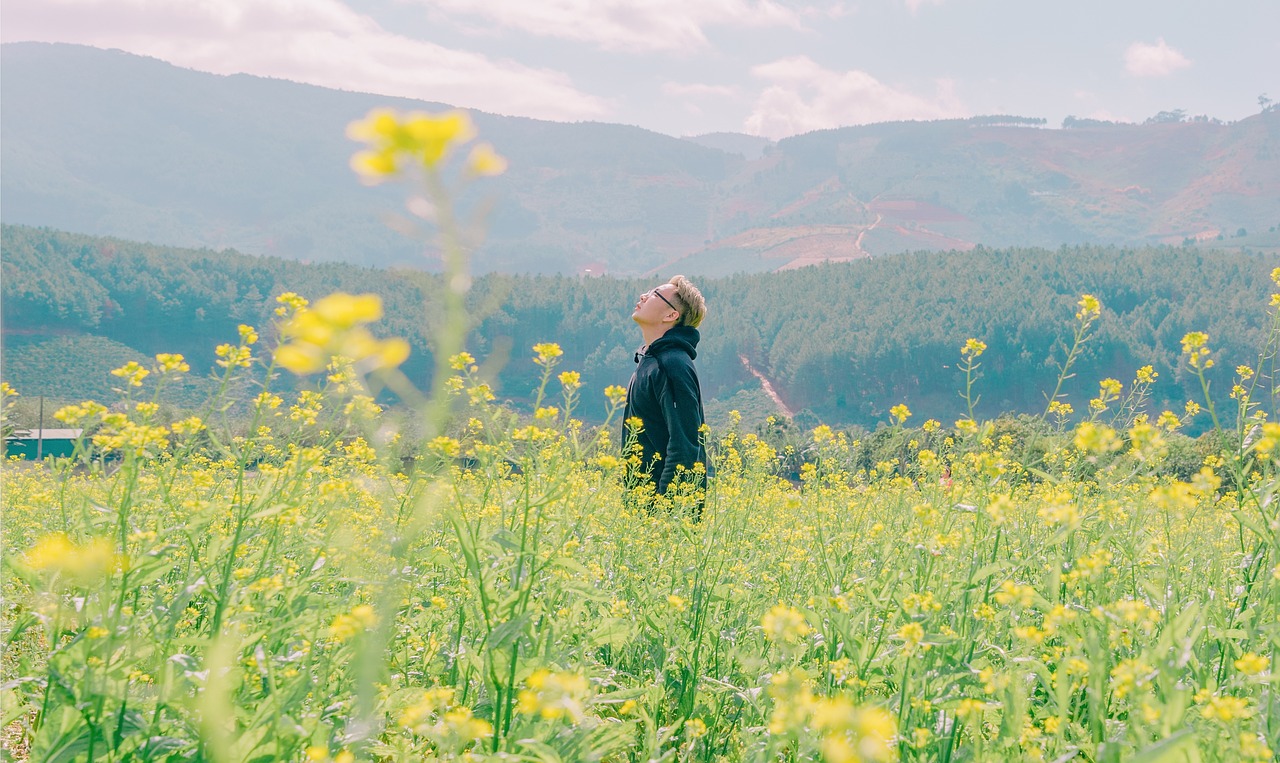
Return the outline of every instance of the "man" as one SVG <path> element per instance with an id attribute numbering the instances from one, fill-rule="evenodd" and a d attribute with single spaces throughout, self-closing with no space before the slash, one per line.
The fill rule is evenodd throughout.
<path id="1" fill-rule="evenodd" d="M 700 335 L 698 329 L 707 309 L 701 292 L 683 275 L 679 275 L 640 296 L 631 317 L 642 331 L 643 345 L 634 357 L 638 365 L 629 383 L 624 414 L 623 451 L 628 457 L 628 486 L 643 496 L 650 484 L 654 493 L 670 500 L 683 491 L 694 491 L 694 517 L 700 516 L 706 482 L 707 455 L 702 438 L 704 413 L 698 378 L 693 364 Z"/>

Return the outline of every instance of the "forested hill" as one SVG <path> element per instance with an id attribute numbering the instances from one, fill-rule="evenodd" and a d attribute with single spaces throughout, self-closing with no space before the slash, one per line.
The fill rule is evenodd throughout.
<path id="1" fill-rule="evenodd" d="M 1271 285 L 1268 275 L 1280 258 L 1164 247 L 1131 250 L 1082 247 L 929 253 L 701 281 L 710 306 L 698 359 L 705 394 L 712 408 L 741 407 L 763 416 L 768 407 L 742 357 L 771 380 L 786 404 L 813 422 L 873 425 L 903 401 L 919 416 L 951 421 L 961 413 L 959 347 L 972 336 L 988 343 L 978 386 L 981 413 L 1040 410 L 1055 380 L 1080 294 L 1094 293 L 1104 306 L 1097 333 L 1065 389 L 1079 412 L 1104 376 L 1128 382 L 1137 368 L 1150 363 L 1160 375 L 1153 406 L 1178 408 L 1198 395 L 1198 386 L 1178 366 L 1181 337 L 1190 330 L 1207 331 L 1220 363 L 1210 372 L 1215 392 L 1225 395 L 1237 364 L 1255 364 Z M 199 373 L 212 366 L 214 345 L 234 339 L 239 322 L 258 325 L 269 348 L 274 297 L 287 289 L 314 298 L 336 290 L 379 293 L 388 310 L 378 332 L 408 337 L 415 348 L 409 372 L 427 378 L 436 276 L 413 270 L 380 270 L 333 263 L 314 265 L 224 251 L 179 249 L 19 226 L 3 226 L 3 377 L 25 394 L 67 398 L 109 394 L 110 367 L 159 352 L 183 352 Z M 535 386 L 537 369 L 528 359 L 533 343 L 556 340 L 567 351 L 563 367 L 582 371 L 588 392 L 585 416 L 599 414 L 602 387 L 627 380 L 639 337 L 629 318 L 636 296 L 651 280 L 491 275 L 477 279 L 471 298 L 476 321 L 468 348 L 486 362 L 503 395 L 520 401 Z"/>
<path id="2" fill-rule="evenodd" d="M 914 250 L 1026 245 L 1183 243 L 1184 239 L 1217 241 L 1280 252 L 1280 110 L 1226 124 L 1163 115 L 1152 124 L 1122 126 L 1072 119 L 1066 129 L 1044 129 L 1043 120 L 1008 117 L 872 125 L 817 132 L 769 144 L 745 136 L 715 135 L 683 140 L 632 127 L 594 123 L 567 124 L 475 113 L 480 134 L 511 160 L 508 174 L 485 185 L 496 203 L 476 265 L 479 271 L 637 275 L 671 268 L 706 275 L 777 270 L 827 260 L 850 260 Z M 5 109 L 0 113 L 3 221 L 186 246 L 206 246 L 313 261 L 342 261 L 375 266 L 424 265 L 421 249 L 383 224 L 385 213 L 403 208 L 403 187 L 363 188 L 346 167 L 353 146 L 344 136 L 345 125 L 376 106 L 438 110 L 446 106 L 340 91 L 244 75 L 224 76 L 195 72 L 126 53 L 59 44 L 9 43 L 0 48 Z"/>

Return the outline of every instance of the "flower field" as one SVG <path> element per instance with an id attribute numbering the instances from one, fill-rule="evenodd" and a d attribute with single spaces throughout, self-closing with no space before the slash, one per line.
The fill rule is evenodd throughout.
<path id="1" fill-rule="evenodd" d="M 1122 384 L 1103 383 L 1090 420 L 1068 430 L 1034 469 L 989 425 L 962 419 L 949 434 L 926 422 L 940 450 L 912 446 L 909 460 L 853 471 L 848 437 L 821 426 L 810 435 L 799 485 L 775 476 L 778 453 L 755 433 L 713 432 L 716 471 L 702 522 L 693 522 L 687 496 L 650 514 L 623 500 L 614 426 L 590 427 L 571 417 L 581 392 L 574 372 L 554 373 L 559 349 L 546 343 L 533 358 L 544 370 L 537 413 L 526 419 L 495 403 L 469 355 L 455 356 L 444 389 L 456 415 L 454 435 L 433 438 L 416 470 L 389 456 L 396 439 L 351 363 L 331 365 L 326 381 L 288 401 L 266 390 L 249 403 L 253 421 L 245 435 L 219 428 L 219 411 L 161 424 L 154 403 L 133 396 L 186 370 L 177 355 L 119 369 L 127 400 L 111 409 L 88 403 L 59 411 L 60 420 L 92 429 L 75 460 L 4 469 L 4 717 L 10 755 L 35 760 L 416 760 L 431 758 L 554 760 L 1271 760 L 1277 740 L 1274 657 L 1280 622 L 1280 556 L 1276 555 L 1277 431 L 1249 402 L 1250 369 L 1239 368 L 1242 441 L 1186 482 L 1158 476 L 1164 433 L 1182 423 L 1169 412 L 1154 425 L 1137 412 L 1126 431 L 1100 423 L 1118 405 Z M 294 327 L 371 320 L 378 306 L 346 298 L 313 306 L 286 294 L 282 309 Z M 253 353 L 258 332 L 245 326 L 238 344 L 221 348 L 225 390 L 262 371 Z M 1189 336 L 1186 357 L 1202 373 L 1210 366 L 1203 336 Z M 973 340 L 962 351 L 972 366 L 983 347 Z M 363 344 L 377 364 L 388 344 Z M 903 405 L 892 412 L 898 428 L 911 414 Z M 1082 324 L 1097 307 L 1082 299 Z"/>
<path id="2" fill-rule="evenodd" d="M 281 294 L 276 349 L 262 353 L 255 327 L 218 349 L 219 392 L 205 409 L 168 417 L 155 393 L 190 370 L 178 354 L 117 368 L 120 401 L 69 406 L 56 415 L 66 426 L 86 428 L 75 457 L 36 465 L 8 462 L 3 472 L 3 720 L 6 755 L 23 761 L 320 761 L 499 760 L 548 761 L 1271 761 L 1280 745 L 1276 652 L 1280 639 L 1280 427 L 1264 415 L 1280 332 L 1280 296 L 1269 306 L 1270 340 L 1252 366 L 1216 370 L 1206 335 L 1183 339 L 1186 367 L 1204 383 L 1230 374 L 1235 409 L 1142 410 L 1148 367 L 1127 387 L 1109 378 L 1079 417 L 1054 389 L 1043 417 L 1057 428 L 1034 448 L 970 417 L 908 430 L 909 408 L 896 406 L 888 425 L 909 436 L 899 459 L 859 468 L 849 436 L 820 425 L 786 453 L 738 425 L 707 435 L 715 470 L 699 522 L 689 494 L 645 508 L 622 490 L 628 454 L 617 447 L 622 389 L 605 389 L 612 420 L 595 427 L 573 417 L 585 392 L 553 343 L 533 348 L 543 378 L 530 416 L 496 402 L 448 313 L 434 395 L 422 396 L 396 373 L 408 345 L 367 331 L 382 311 L 376 298 L 335 294 L 315 302 Z M 1192 415 L 1211 419 L 1218 446 L 1186 480 L 1162 470 L 1169 439 Z M 360 136 L 392 135 L 376 152 L 358 155 L 357 170 L 374 176 L 395 170 L 403 127 L 371 117 Z M 430 168 L 463 127 L 448 121 L 416 123 Z M 971 338 L 960 351 L 971 412 L 985 344 Z M 1063 379 L 1102 307 L 1085 294 Z M 281 369 L 322 379 L 294 394 L 276 383 Z M 477 176 L 502 170 L 488 147 L 470 160 Z M 782 457 L 803 462 L 796 481 L 779 476 Z M 401 405 L 384 411 L 374 392 L 394 390 Z"/>

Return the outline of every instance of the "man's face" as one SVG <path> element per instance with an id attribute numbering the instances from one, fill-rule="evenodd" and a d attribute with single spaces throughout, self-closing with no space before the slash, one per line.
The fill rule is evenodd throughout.
<path id="1" fill-rule="evenodd" d="M 648 325 L 674 324 L 680 319 L 680 313 L 676 306 L 679 304 L 675 285 L 668 283 L 659 286 L 641 295 L 636 303 L 632 318 L 637 324 Z"/>

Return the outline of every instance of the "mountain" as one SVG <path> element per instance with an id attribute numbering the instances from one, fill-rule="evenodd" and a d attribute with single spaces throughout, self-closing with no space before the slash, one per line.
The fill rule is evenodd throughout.
<path id="1" fill-rule="evenodd" d="M 682 140 L 634 127 L 596 123 L 566 124 L 474 112 L 478 132 L 510 160 L 508 174 L 465 192 L 463 202 L 493 204 L 474 263 L 478 271 L 636 275 L 680 271 L 705 275 L 768 271 L 924 249 L 965 250 L 975 246 L 1178 243 L 1273 230 L 1280 221 L 1280 112 L 1271 111 L 1229 125 L 1201 121 L 1118 126 L 1073 119 L 1071 129 L 1043 129 L 1031 119 L 1008 117 L 882 124 L 815 132 L 770 144 L 730 133 Z M 428 245 L 395 232 L 385 221 L 405 208 L 405 186 L 361 187 L 346 165 L 355 146 L 344 137 L 345 125 L 377 106 L 438 111 L 448 106 L 241 75 L 223 76 L 191 71 L 127 53 L 61 44 L 11 43 L 0 47 L 0 79 L 5 107 L 0 115 L 0 217 L 5 221 L 182 246 L 224 248 L 303 260 L 433 267 Z"/>
<path id="2" fill-rule="evenodd" d="M 773 141 L 764 137 L 737 133 L 717 132 L 685 137 L 686 140 L 705 147 L 717 149 L 732 154 L 736 154 L 745 159 L 754 160 L 762 158 L 766 151 L 774 145 Z"/>

